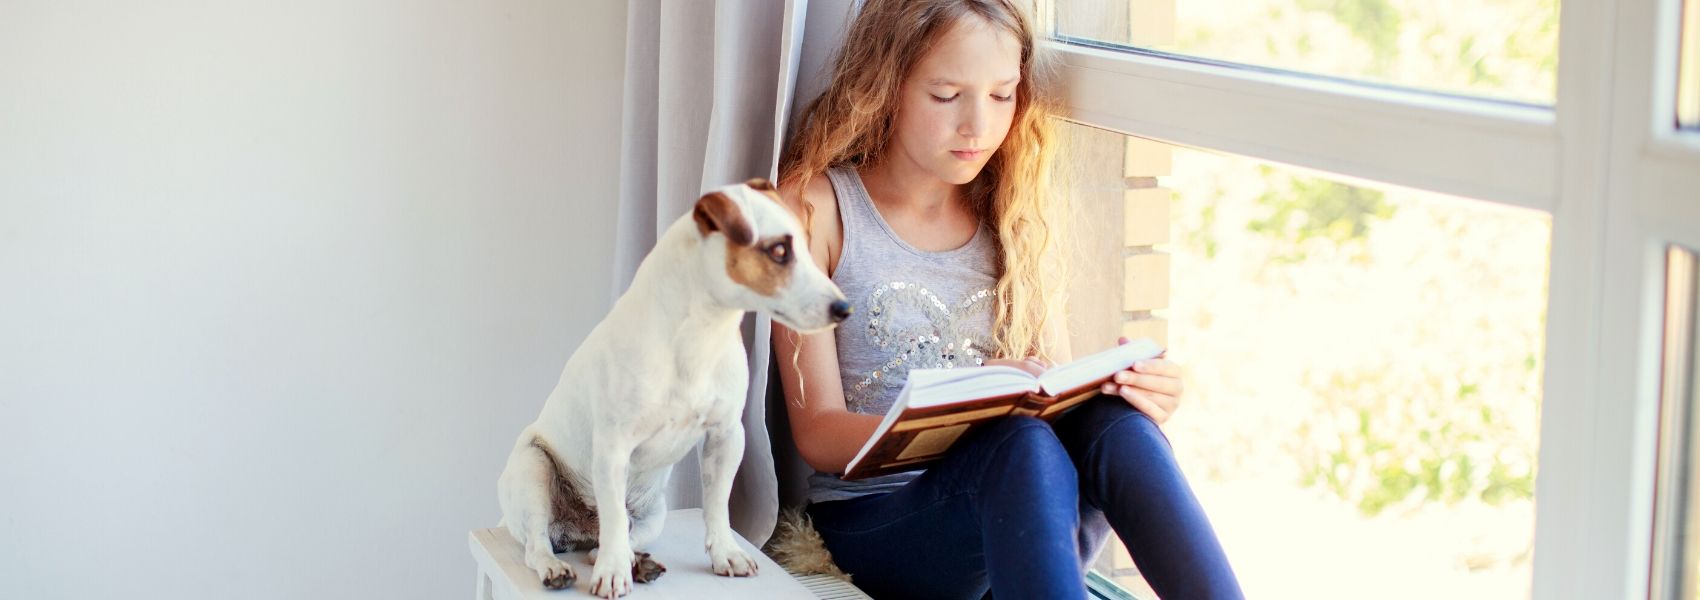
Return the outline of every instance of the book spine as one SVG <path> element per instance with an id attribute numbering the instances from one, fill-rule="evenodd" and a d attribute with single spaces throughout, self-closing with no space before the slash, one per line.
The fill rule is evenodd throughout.
<path id="1" fill-rule="evenodd" d="M 1015 406 L 1010 413 L 1012 415 L 1026 415 L 1030 416 L 1042 414 L 1043 410 L 1056 398 L 1035 393 L 1028 393 L 1019 398 Z"/>

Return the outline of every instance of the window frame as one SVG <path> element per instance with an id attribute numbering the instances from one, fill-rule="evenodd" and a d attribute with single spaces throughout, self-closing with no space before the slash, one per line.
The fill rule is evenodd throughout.
<path id="1" fill-rule="evenodd" d="M 1353 180 L 1371 181 L 1541 210 L 1552 216 L 1553 235 L 1548 298 L 1532 591 L 1535 598 L 1647 598 L 1651 592 L 1653 517 L 1665 253 L 1668 244 L 1700 245 L 1700 132 L 1675 127 L 1681 0 L 1565 0 L 1560 6 L 1556 103 L 1547 108 L 1349 83 L 1327 78 L 1221 65 L 1150 53 L 1115 51 L 1053 38 L 1043 43 L 1060 57 L 1066 121 L 1175 144 L 1224 151 Z"/>
<path id="2" fill-rule="evenodd" d="M 1691 249 L 1675 245 L 1667 249 L 1666 283 L 1663 321 L 1664 327 L 1661 382 L 1657 501 L 1655 508 L 1655 528 L 1650 598 L 1693 598 L 1699 581 L 1689 578 L 1695 574 L 1690 535 L 1693 516 L 1694 454 L 1694 377 L 1696 256 Z"/>

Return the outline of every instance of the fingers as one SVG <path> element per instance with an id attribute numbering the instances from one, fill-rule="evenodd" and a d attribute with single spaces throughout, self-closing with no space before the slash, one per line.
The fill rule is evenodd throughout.
<path id="1" fill-rule="evenodd" d="M 1103 384 L 1103 388 L 1107 388 L 1103 393 L 1113 396 L 1119 396 L 1136 410 L 1144 413 L 1160 426 L 1167 422 L 1171 415 L 1175 415 L 1175 408 L 1181 400 L 1167 394 L 1160 394 L 1127 386 L 1112 386 L 1112 384 Z"/>
<path id="2" fill-rule="evenodd" d="M 1130 369 L 1142 373 L 1147 373 L 1162 376 L 1178 378 L 1182 376 L 1182 370 L 1178 363 L 1164 358 L 1154 358 L 1141 361 L 1134 364 Z"/>
<path id="3" fill-rule="evenodd" d="M 1043 374 L 1046 368 L 1042 363 L 1031 360 L 997 359 L 987 359 L 983 364 L 990 366 L 995 365 L 1012 367 L 1029 373 L 1036 376 Z"/>
<path id="4" fill-rule="evenodd" d="M 1157 393 L 1124 385 L 1116 386 L 1106 383 L 1104 387 L 1104 393 L 1120 397 L 1134 408 L 1148 415 L 1159 425 L 1163 424 L 1172 415 L 1178 404 L 1178 398 L 1164 394 Z"/>
<path id="5" fill-rule="evenodd" d="M 1183 381 L 1178 377 L 1153 373 L 1136 372 L 1132 370 L 1124 370 L 1115 374 L 1112 379 L 1114 383 L 1133 387 L 1172 396 L 1180 396 L 1183 389 Z"/>

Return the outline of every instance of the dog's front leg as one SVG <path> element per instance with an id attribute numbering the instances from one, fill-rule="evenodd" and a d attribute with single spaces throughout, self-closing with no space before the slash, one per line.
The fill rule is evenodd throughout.
<path id="1" fill-rule="evenodd" d="M 632 585 L 632 567 L 634 556 L 629 537 L 629 518 L 627 512 L 627 490 L 632 449 L 628 439 L 611 439 L 619 436 L 598 436 L 593 458 L 592 475 L 599 521 L 599 541 L 593 569 L 590 591 L 592 595 L 613 598 L 629 593 Z"/>
<path id="2" fill-rule="evenodd" d="M 735 415 L 724 424 L 709 428 L 704 442 L 702 458 L 703 500 L 706 535 L 705 545 L 710 558 L 713 571 L 719 575 L 747 576 L 756 574 L 757 564 L 738 545 L 729 521 L 728 505 L 732 482 L 743 455 L 744 445 L 744 432 L 740 422 Z"/>

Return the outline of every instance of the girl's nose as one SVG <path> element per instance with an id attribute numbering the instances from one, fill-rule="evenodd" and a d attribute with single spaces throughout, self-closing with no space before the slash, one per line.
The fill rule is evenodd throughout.
<path id="1" fill-rule="evenodd" d="M 971 139 L 977 139 L 985 134 L 987 127 L 987 108 L 984 104 L 985 100 L 981 99 L 962 103 L 964 107 L 958 129 L 959 135 Z"/>

